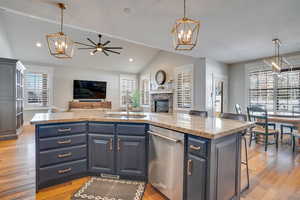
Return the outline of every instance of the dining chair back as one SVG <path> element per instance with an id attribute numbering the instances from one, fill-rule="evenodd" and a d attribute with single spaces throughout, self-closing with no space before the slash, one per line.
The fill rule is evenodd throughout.
<path id="1" fill-rule="evenodd" d="M 237 114 L 242 114 L 242 109 L 239 104 L 236 104 L 235 106 L 235 110 Z"/>

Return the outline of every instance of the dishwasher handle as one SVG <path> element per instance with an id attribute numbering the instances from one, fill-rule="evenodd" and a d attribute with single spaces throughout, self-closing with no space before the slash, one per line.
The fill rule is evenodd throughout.
<path id="1" fill-rule="evenodd" d="M 149 134 L 162 138 L 168 140 L 172 142 L 179 143 L 181 143 L 181 140 L 170 138 L 172 137 L 165 136 L 158 133 L 152 131 L 148 131 Z"/>

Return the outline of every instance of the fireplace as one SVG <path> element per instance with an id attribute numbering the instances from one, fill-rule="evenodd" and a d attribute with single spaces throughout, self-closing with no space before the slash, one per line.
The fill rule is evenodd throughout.
<path id="1" fill-rule="evenodd" d="M 161 93 L 152 93 L 151 96 L 151 112 L 164 112 L 169 113 L 173 112 L 173 93 L 163 93 L 159 92 Z"/>
<path id="2" fill-rule="evenodd" d="M 168 113 L 169 111 L 169 101 L 168 99 L 166 100 L 155 100 L 154 103 L 154 111 L 157 112 L 164 112 Z"/>

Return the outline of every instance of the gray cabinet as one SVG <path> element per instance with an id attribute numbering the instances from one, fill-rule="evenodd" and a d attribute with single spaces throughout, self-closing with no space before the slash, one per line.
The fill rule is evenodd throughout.
<path id="1" fill-rule="evenodd" d="M 117 155 L 117 173 L 120 175 L 145 176 L 146 163 L 145 140 L 145 136 L 118 136 Z"/>
<path id="2" fill-rule="evenodd" d="M 197 156 L 190 154 L 188 154 L 188 158 L 187 163 L 188 161 L 187 168 L 187 200 L 205 200 L 205 194 L 206 174 L 206 169 L 207 163 L 206 159 L 201 158 Z"/>
<path id="3" fill-rule="evenodd" d="M 10 59 L 0 58 L 0 139 L 8 139 L 17 138 L 18 133 L 20 133 L 22 129 L 23 121 L 23 105 L 24 97 L 23 99 L 24 93 L 23 88 L 24 84 L 23 77 L 23 72 L 25 68 L 23 66 L 18 60 Z"/>
<path id="4" fill-rule="evenodd" d="M 114 172 L 114 136 L 112 135 L 105 135 L 89 134 L 88 138 L 89 150 L 89 170 L 90 172 L 101 173 L 113 174 Z"/>

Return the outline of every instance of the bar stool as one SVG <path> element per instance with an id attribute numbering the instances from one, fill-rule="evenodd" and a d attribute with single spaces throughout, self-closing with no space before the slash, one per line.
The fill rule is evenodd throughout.
<path id="1" fill-rule="evenodd" d="M 250 186 L 249 173 L 248 157 L 247 142 L 245 135 L 246 135 L 247 131 L 244 131 L 242 134 L 242 138 L 244 142 L 245 152 L 245 161 L 242 161 L 241 164 L 244 164 L 246 167 L 247 179 L 247 183 L 246 187 L 241 190 L 243 192 L 248 189 L 249 189 Z M 247 121 L 247 116 L 243 114 L 226 113 L 222 113 L 221 116 L 221 118 L 225 119 L 238 120 L 243 121 Z"/>
<path id="2" fill-rule="evenodd" d="M 300 133 L 293 133 L 292 136 L 293 150 L 294 153 L 296 150 L 296 139 L 300 139 Z"/>

